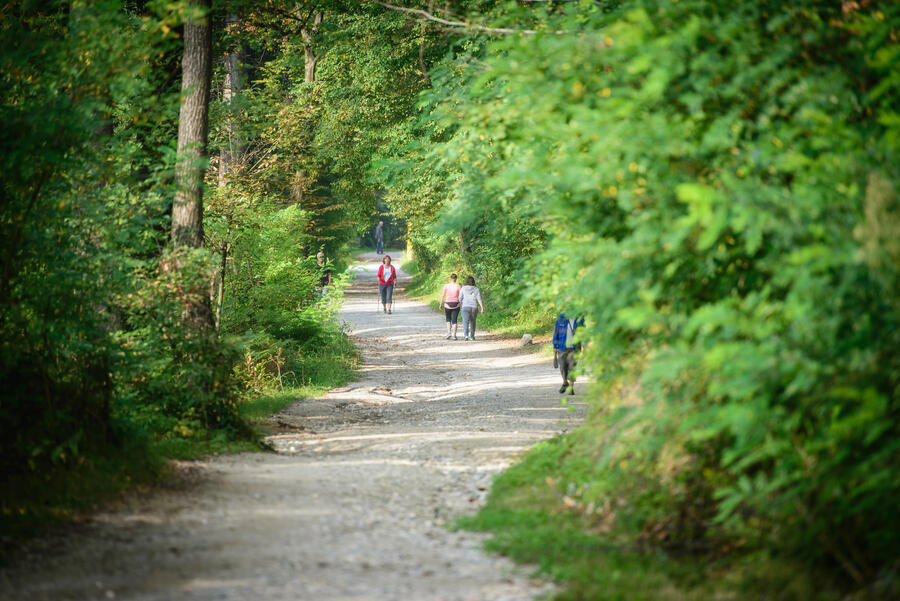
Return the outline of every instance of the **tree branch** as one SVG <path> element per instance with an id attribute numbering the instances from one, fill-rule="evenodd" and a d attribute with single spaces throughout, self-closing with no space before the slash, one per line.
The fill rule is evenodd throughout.
<path id="1" fill-rule="evenodd" d="M 572 2 L 578 0 L 520 0 L 518 1 L 529 3 L 555 2 L 559 3 L 560 2 Z M 603 6 L 602 2 L 597 0 L 593 0 L 592 3 L 597 6 Z"/>
<path id="2" fill-rule="evenodd" d="M 402 7 L 389 4 L 380 0 L 373 0 L 376 4 L 394 11 L 403 12 L 417 15 L 427 20 L 435 22 L 458 30 L 460 29 L 477 31 L 494 34 L 518 34 L 533 35 L 539 33 L 546 33 L 556 35 L 572 34 L 577 32 L 569 30 L 550 30 L 544 31 L 525 29 L 495 28 L 472 24 L 460 21 L 453 21 L 441 18 L 426 11 L 421 9 Z"/>

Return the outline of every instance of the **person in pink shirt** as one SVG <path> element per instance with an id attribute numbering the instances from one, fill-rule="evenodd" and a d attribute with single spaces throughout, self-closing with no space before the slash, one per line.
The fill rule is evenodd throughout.
<path id="1" fill-rule="evenodd" d="M 379 268 L 377 274 L 379 285 L 379 290 L 384 313 L 392 314 L 392 295 L 394 284 L 396 280 L 396 270 L 391 264 L 391 256 L 385 255 L 382 260 L 382 264 Z"/>
<path id="2" fill-rule="evenodd" d="M 446 318 L 447 329 L 446 340 L 452 338 L 457 341 L 456 333 L 458 318 L 460 311 L 459 293 L 462 287 L 457 283 L 457 274 L 451 274 L 450 279 L 452 281 L 444 285 L 439 307 L 444 309 Z"/>

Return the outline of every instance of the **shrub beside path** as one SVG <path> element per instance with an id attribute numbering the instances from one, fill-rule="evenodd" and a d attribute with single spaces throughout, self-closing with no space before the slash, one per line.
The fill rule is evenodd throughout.
<path id="1" fill-rule="evenodd" d="M 407 299 L 401 290 L 410 278 L 401 270 L 392 316 L 378 309 L 375 276 L 379 258 L 374 253 L 358 264 L 341 313 L 363 355 L 360 379 L 321 398 L 301 401 L 270 419 L 270 441 L 279 453 L 230 455 L 191 463 L 169 487 L 130 496 L 122 503 L 61 534 L 34 542 L 20 559 L 0 571 L 0 600 L 101 599 L 161 600 L 432 600 L 525 601 L 551 589 L 549 584 L 527 578 L 525 570 L 481 550 L 482 535 L 445 529 L 454 517 L 477 510 L 486 495 L 491 477 L 531 445 L 577 423 L 584 408 L 569 414 L 559 405 L 557 374 L 545 357 L 518 348 L 518 342 L 479 333 L 475 342 L 445 340 L 443 319 L 423 303 Z"/>

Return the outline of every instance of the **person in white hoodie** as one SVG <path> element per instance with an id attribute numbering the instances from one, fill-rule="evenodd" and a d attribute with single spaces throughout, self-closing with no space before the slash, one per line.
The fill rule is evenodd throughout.
<path id="1" fill-rule="evenodd" d="M 461 304 L 462 317 L 465 340 L 474 340 L 477 314 L 479 306 L 483 314 L 484 308 L 482 302 L 480 292 L 473 277 L 469 276 L 459 292 L 459 300 Z"/>

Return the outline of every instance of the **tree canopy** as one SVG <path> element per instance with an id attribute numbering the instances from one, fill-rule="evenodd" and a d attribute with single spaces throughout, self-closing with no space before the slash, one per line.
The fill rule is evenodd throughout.
<path id="1" fill-rule="evenodd" d="M 340 295 L 317 291 L 316 251 L 324 250 L 338 273 L 345 248 L 387 212 L 404 227 L 422 277 L 451 270 L 475 275 L 500 312 L 549 324 L 559 311 L 584 315 L 582 371 L 591 375 L 591 418 L 572 438 L 571 480 L 594 510 L 584 520 L 642 548 L 736 556 L 762 550 L 820 567 L 836 566 L 851 587 L 886 581 L 897 571 L 900 350 L 900 102 L 900 4 L 887 2 L 653 0 L 416 2 L 126 2 L 15 2 L 0 9 L 1 80 L 0 329 L 1 425 L 10 438 L 0 461 L 10 483 L 4 513 L 37 511 L 32 486 L 96 463 L 127 445 L 198 438 L 252 438 L 239 409 L 245 394 L 279 385 L 342 335 L 332 312 Z M 180 144 L 187 99 L 206 86 L 209 133 Z M 202 210 L 190 249 L 176 249 L 172 239 L 186 190 Z M 188 81 L 183 59 L 201 42 L 211 53 L 210 77 Z M 192 27 L 209 28 L 209 41 L 191 35 Z"/>

